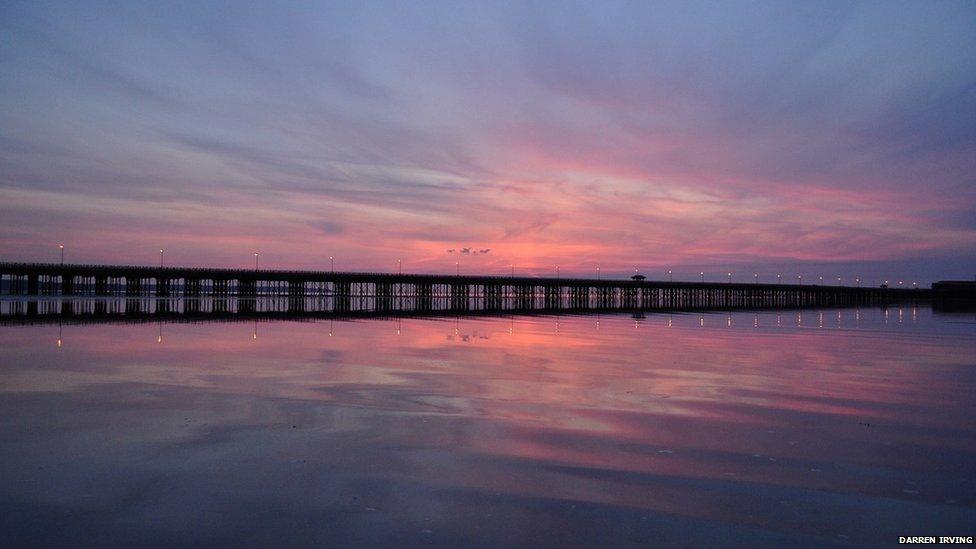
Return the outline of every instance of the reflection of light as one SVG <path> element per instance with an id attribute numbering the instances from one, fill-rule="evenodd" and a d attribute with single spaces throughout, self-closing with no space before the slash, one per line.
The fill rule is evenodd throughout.
<path id="1" fill-rule="evenodd" d="M 917 306 L 913 306 L 912 313 L 912 320 L 914 323 L 917 319 Z"/>
<path id="2" fill-rule="evenodd" d="M 672 317 L 670 314 L 668 318 L 668 322 L 667 324 L 670 329 L 672 326 Z"/>
<path id="3" fill-rule="evenodd" d="M 704 323 L 704 317 L 702 316 L 700 316 L 699 322 L 699 326 L 702 327 L 703 327 Z"/>
<path id="4" fill-rule="evenodd" d="M 727 317 L 727 327 L 731 327 L 732 325 L 732 318 L 730 313 Z"/>
<path id="5" fill-rule="evenodd" d="M 900 306 L 898 310 L 898 323 L 902 323 L 903 319 L 903 310 Z"/>
<path id="6" fill-rule="evenodd" d="M 779 313 L 777 313 L 777 319 L 776 323 L 777 327 L 780 327 L 782 323 L 781 318 L 781 314 Z"/>
<path id="7" fill-rule="evenodd" d="M 759 326 L 759 318 L 757 313 L 755 316 L 754 314 L 754 325 L 753 323 L 754 328 L 758 328 Z"/>
<path id="8" fill-rule="evenodd" d="M 62 347 L 62 343 L 63 343 L 61 338 L 58 338 L 56 341 L 57 347 L 60 348 Z"/>
<path id="9" fill-rule="evenodd" d="M 823 313 L 822 311 L 818 313 L 818 326 L 819 328 L 823 328 Z"/>
<path id="10" fill-rule="evenodd" d="M 799 313 L 797 315 L 796 325 L 798 326 L 802 326 L 802 315 L 803 314 Z"/>

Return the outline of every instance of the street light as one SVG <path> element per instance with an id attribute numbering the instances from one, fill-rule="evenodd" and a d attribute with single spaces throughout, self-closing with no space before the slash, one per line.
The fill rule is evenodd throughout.
<path id="1" fill-rule="evenodd" d="M 754 274 L 755 284 L 758 284 L 758 277 L 759 277 L 758 273 L 756 273 Z"/>
<path id="2" fill-rule="evenodd" d="M 597 266 L 597 270 L 598 280 L 602 279 L 601 278 L 601 273 L 600 268 L 601 267 Z"/>
<path id="3" fill-rule="evenodd" d="M 254 255 L 255 263 L 255 270 L 258 270 L 259 268 L 259 254 L 260 253 L 256 252 L 252 255 Z"/>
<path id="4" fill-rule="evenodd" d="M 457 260 L 456 263 L 456 275 L 459 276 L 459 260 Z"/>
<path id="5" fill-rule="evenodd" d="M 728 272 L 728 282 L 731 283 L 732 281 L 732 273 L 730 272 Z"/>
<path id="6" fill-rule="evenodd" d="M 823 281 L 823 277 L 821 276 L 819 276 L 818 279 L 820 285 L 822 285 Z"/>
<path id="7" fill-rule="evenodd" d="M 842 277 L 838 276 L 837 279 L 838 285 L 841 285 L 842 279 Z"/>
<path id="8" fill-rule="evenodd" d="M 402 260 L 400 259 L 397 260 L 398 268 L 398 275 L 402 274 Z"/>
<path id="9" fill-rule="evenodd" d="M 673 282 L 672 270 L 668 270 L 669 280 L 669 282 Z"/>
<path id="10" fill-rule="evenodd" d="M 860 277 L 857 277 L 855 280 L 858 288 L 859 286 L 860 288 L 860 284 L 861 280 Z"/>
<path id="11" fill-rule="evenodd" d="M 798 284 L 802 285 L 802 275 L 797 275 L 798 283 Z"/>
<path id="12" fill-rule="evenodd" d="M 781 284 L 782 275 L 781 274 L 777 274 L 777 283 L 780 284 Z"/>
<path id="13" fill-rule="evenodd" d="M 334 257 L 332 256 L 329 257 L 330 260 L 331 272 L 335 273 L 334 272 Z"/>
<path id="14" fill-rule="evenodd" d="M 63 244 L 59 244 L 60 254 L 60 263 L 62 267 L 64 263 L 64 246 Z"/>
<path id="15" fill-rule="evenodd" d="M 704 281 L 704 275 L 703 271 L 701 272 L 700 273 L 700 279 L 703 284 Z"/>
<path id="16" fill-rule="evenodd" d="M 560 278 L 560 270 L 558 265 L 556 265 L 555 267 L 556 277 L 558 281 Z"/>
<path id="17" fill-rule="evenodd" d="M 163 257 L 164 251 L 162 248 L 159 250 L 160 256 L 160 268 L 164 267 L 163 266 Z"/>

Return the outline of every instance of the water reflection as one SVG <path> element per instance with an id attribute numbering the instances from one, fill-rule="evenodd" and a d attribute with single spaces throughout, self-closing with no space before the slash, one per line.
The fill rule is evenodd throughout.
<path id="1" fill-rule="evenodd" d="M 939 317 L 924 307 L 888 325 L 888 310 L 561 316 L 453 317 L 430 319 L 283 321 L 10 326 L 0 328 L 0 426 L 0 510 L 11 543 L 67 543 L 82 536 L 93 544 L 164 544 L 201 543 L 332 545 L 582 545 L 852 543 L 892 542 L 915 531 L 967 536 L 976 520 L 976 458 L 976 326 L 970 317 Z"/>

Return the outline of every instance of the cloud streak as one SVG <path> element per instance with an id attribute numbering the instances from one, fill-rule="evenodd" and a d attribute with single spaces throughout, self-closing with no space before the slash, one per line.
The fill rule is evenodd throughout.
<path id="1" fill-rule="evenodd" d="M 757 269 L 765 266 L 831 264 L 850 271 L 868 264 L 925 264 L 933 276 L 969 276 L 976 258 L 976 121 L 976 11 L 970 2 L 878 5 L 753 3 L 748 5 L 589 3 L 362 5 L 283 6 L 259 3 L 230 10 L 190 3 L 163 10 L 149 2 L 37 3 L 7 5 L 0 29 L 9 38 L 0 53 L 0 214 L 1 255 L 39 261 L 54 242 L 67 241 L 88 259 L 134 261 L 163 245 L 185 263 L 236 262 L 260 248 L 269 265 L 315 267 L 331 254 L 351 268 L 385 268 L 398 257 L 417 270 L 453 270 L 443 251 L 452 247 L 486 272 L 504 272 L 512 263 L 542 272 L 559 263 L 566 273 L 647 265 Z"/>

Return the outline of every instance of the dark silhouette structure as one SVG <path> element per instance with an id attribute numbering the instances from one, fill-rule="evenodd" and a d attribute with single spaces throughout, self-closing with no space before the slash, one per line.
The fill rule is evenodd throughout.
<path id="1" fill-rule="evenodd" d="M 976 310 L 976 281 L 942 281 L 932 284 L 932 297 L 935 306 L 943 309 Z"/>
<path id="2" fill-rule="evenodd" d="M 652 281 L 640 279 L 623 280 L 420 274 L 167 267 L 65 264 L 0 263 L 0 290 L 9 295 L 116 296 L 169 298 L 174 297 L 254 298 L 266 296 L 286 296 L 300 302 L 306 298 L 331 299 L 336 310 L 350 307 L 351 300 L 371 299 L 379 310 L 408 305 L 417 310 L 432 309 L 434 300 L 447 300 L 453 309 L 608 309 L 613 308 L 654 310 L 824 307 L 885 304 L 931 299 L 931 290 L 780 284 Z"/>

